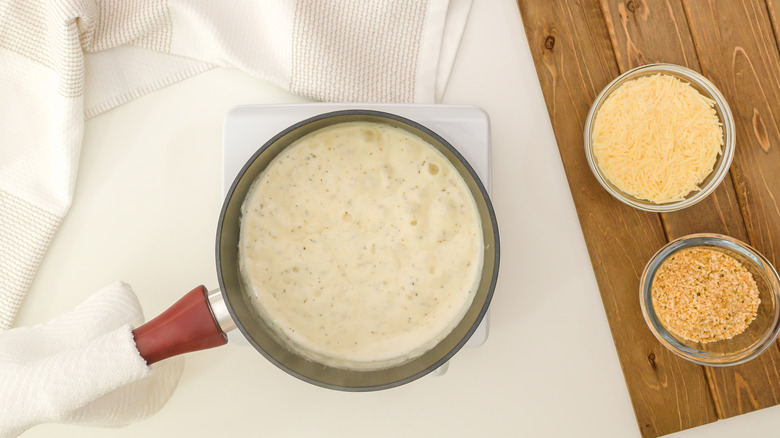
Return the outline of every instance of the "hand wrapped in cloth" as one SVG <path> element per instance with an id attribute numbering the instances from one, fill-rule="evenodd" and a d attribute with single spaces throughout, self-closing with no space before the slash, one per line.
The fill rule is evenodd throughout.
<path id="1" fill-rule="evenodd" d="M 176 386 L 183 368 L 183 358 L 173 358 L 149 367 L 137 351 L 131 329 L 143 322 L 143 312 L 134 292 L 126 283 L 116 282 L 95 293 L 73 310 L 46 323 L 30 327 L 13 328 L 0 333 L 0 418 L 0 437 L 14 436 L 39 423 L 60 422 L 108 426 L 117 426 L 144 418 L 160 409 L 169 398 Z"/>

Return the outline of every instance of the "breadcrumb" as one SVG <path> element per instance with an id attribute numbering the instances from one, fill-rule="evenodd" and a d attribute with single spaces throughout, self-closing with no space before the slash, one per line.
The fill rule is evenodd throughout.
<path id="1" fill-rule="evenodd" d="M 746 330 L 750 323 L 755 320 L 760 302 L 758 287 L 751 273 L 736 259 L 724 253 L 712 249 L 700 248 L 688 248 L 675 253 L 662 263 L 655 275 L 651 289 L 652 302 L 656 314 L 667 329 L 673 334 L 690 341 L 704 343 L 730 339 Z"/>

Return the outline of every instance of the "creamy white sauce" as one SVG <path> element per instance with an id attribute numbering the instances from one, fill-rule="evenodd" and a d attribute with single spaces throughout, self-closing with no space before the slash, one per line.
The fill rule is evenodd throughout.
<path id="1" fill-rule="evenodd" d="M 451 163 L 430 144 L 403 130 L 386 125 L 360 122 L 339 124 L 316 131 L 286 148 L 255 181 L 243 204 L 239 248 L 242 277 L 255 296 L 254 302 L 263 318 L 300 355 L 331 366 L 356 369 L 377 369 L 402 363 L 425 353 L 453 330 L 471 304 L 481 275 L 483 247 L 481 224 L 474 199 L 463 180 Z"/>

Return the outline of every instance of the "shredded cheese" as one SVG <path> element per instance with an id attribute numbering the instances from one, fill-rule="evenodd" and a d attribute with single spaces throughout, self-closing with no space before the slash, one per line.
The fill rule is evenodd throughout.
<path id="1" fill-rule="evenodd" d="M 715 102 L 701 94 L 688 83 L 670 75 L 656 74 L 627 81 L 612 93 L 605 101 L 596 115 L 592 137 L 593 152 L 597 165 L 608 180 L 622 191 L 636 198 L 659 204 L 682 200 L 692 192 L 700 190 L 699 185 L 712 171 L 724 143 L 721 123 L 714 108 Z"/>

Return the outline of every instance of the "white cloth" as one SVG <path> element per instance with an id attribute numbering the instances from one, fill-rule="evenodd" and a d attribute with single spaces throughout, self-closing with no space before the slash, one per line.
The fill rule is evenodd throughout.
<path id="1" fill-rule="evenodd" d="M 123 283 L 114 283 L 94 294 L 73 310 L 44 324 L 7 330 L 0 332 L 0 438 L 17 436 L 33 425 L 49 422 L 65 422 L 109 426 L 122 425 L 148 416 L 160 409 L 176 387 L 183 365 L 182 358 L 173 358 L 148 367 L 137 351 L 131 332 L 133 327 L 143 322 L 143 315 L 140 304 L 130 287 Z"/>
<path id="2" fill-rule="evenodd" d="M 72 421 L 113 424 L 139 418 L 159 408 L 171 391 L 158 389 L 136 352 L 134 356 L 127 333 L 134 318 L 124 314 L 120 325 L 86 323 L 88 318 L 65 317 L 42 327 L 8 331 L 43 256 L 72 200 L 85 119 L 129 100 L 217 66 L 236 68 L 300 94 L 328 101 L 436 102 L 442 97 L 471 5 L 471 0 L 148 0 L 0 0 L 0 211 L 0 345 L 0 423 L 10 435 L 40 421 Z M 94 318 L 115 299 L 104 295 L 83 305 Z M 132 396 L 120 391 L 105 395 L 108 390 L 126 385 Z M 171 365 L 166 382 L 175 382 L 176 367 Z M 80 385 L 65 385 L 67 376 L 76 377 Z M 14 396 L 5 382 L 11 382 L 21 395 Z M 67 343 L 75 333 L 82 344 Z M 60 390 L 46 393 L 49 384 Z M 155 393 L 144 399 L 143 389 Z M 57 374 L 56 368 L 68 370 L 67 374 Z M 110 373 L 105 364 L 117 369 Z M 111 406 L 122 405 L 121 412 Z"/>

